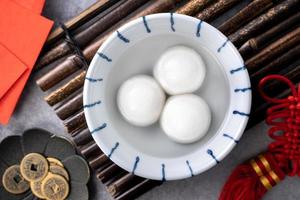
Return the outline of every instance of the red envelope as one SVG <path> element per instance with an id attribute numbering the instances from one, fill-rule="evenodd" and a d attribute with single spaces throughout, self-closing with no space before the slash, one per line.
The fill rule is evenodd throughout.
<path id="1" fill-rule="evenodd" d="M 53 22 L 41 16 L 32 13 L 32 11 L 20 6 L 12 1 L 8 0 L 0 0 L 0 43 L 4 44 L 7 48 L 17 56 L 29 69 L 25 72 L 0 100 L 0 123 L 7 124 L 11 116 L 28 78 L 44 43 L 53 24 Z"/>
<path id="2" fill-rule="evenodd" d="M 41 13 L 45 2 L 45 0 L 12 0 L 16 3 L 30 10 L 31 10 L 36 13 L 39 14 Z"/>
<path id="3" fill-rule="evenodd" d="M 1 44 L 0 45 L 0 72 L 1 70 L 0 77 L 0 100 L 2 97 L 15 82 L 24 72 L 27 68 L 28 67 L 14 55 L 15 54 Z M 16 3 L 38 14 L 40 14 L 42 11 L 45 1 L 46 0 L 14 0 Z"/>
<path id="4" fill-rule="evenodd" d="M 10 51 L 4 46 L 0 43 L 0 99 L 25 71 L 28 67 L 22 62 Z"/>

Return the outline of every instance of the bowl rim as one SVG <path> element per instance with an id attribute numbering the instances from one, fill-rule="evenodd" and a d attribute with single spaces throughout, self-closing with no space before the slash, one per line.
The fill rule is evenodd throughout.
<path id="1" fill-rule="evenodd" d="M 117 149 L 124 148 L 123 144 L 121 148 L 119 142 L 107 144 L 103 135 L 107 134 L 107 124 L 103 123 L 100 127 L 93 118 L 91 113 L 91 109 L 84 109 L 84 112 L 89 130 L 98 146 L 112 161 L 125 170 L 141 177 L 159 180 L 173 180 L 187 178 L 201 173 L 209 169 L 220 162 L 225 156 L 229 154 L 235 145 L 237 144 L 245 129 L 247 124 L 251 107 L 251 88 L 249 75 L 242 58 L 235 46 L 218 30 L 209 24 L 196 18 L 185 15 L 172 13 L 160 13 L 137 18 L 127 23 L 119 28 L 110 35 L 99 48 L 91 63 L 86 75 L 86 79 L 84 84 L 83 99 L 84 108 L 91 104 L 89 91 L 94 83 L 91 80 L 98 59 L 110 59 L 103 53 L 109 47 L 111 42 L 120 37 L 120 33 L 124 33 L 129 29 L 143 23 L 148 32 L 147 21 L 150 21 L 155 24 L 155 20 L 169 19 L 172 28 L 172 20 L 176 19 L 185 20 L 194 24 L 199 28 L 199 26 L 204 26 L 215 34 L 220 39 L 223 41 L 217 50 L 218 54 L 226 45 L 226 49 L 230 49 L 236 61 L 242 65 L 234 66 L 229 70 L 227 68 L 226 77 L 228 80 L 228 75 L 233 78 L 228 82 L 242 82 L 247 85 L 239 89 L 233 87 L 233 83 L 229 84 L 230 94 L 230 104 L 236 95 L 233 93 L 242 93 L 241 97 L 237 97 L 243 101 L 243 111 L 232 110 L 231 114 L 238 123 L 234 136 L 219 130 L 215 135 L 220 135 L 227 144 L 221 152 L 218 152 L 216 146 L 210 146 L 216 138 L 209 140 L 207 144 L 204 145 L 206 149 L 206 156 L 208 156 L 210 160 L 204 163 L 194 163 L 185 155 L 170 159 L 173 162 L 159 162 L 160 158 L 156 158 L 151 155 L 145 155 L 144 153 L 138 152 L 132 158 L 133 154 L 124 159 L 124 155 L 119 156 L 118 153 L 114 153 Z M 140 167 L 140 162 L 147 161 L 147 159 L 159 159 L 158 163 L 159 167 L 155 169 L 145 167 Z M 178 169 L 174 169 L 167 171 L 170 164 L 174 164 L 175 160 L 186 161 L 182 164 L 178 165 Z M 224 119 L 224 120 L 221 126 L 228 124 L 233 119 Z M 103 134 L 93 134 L 100 131 Z M 197 155 L 193 153 L 190 157 Z"/>

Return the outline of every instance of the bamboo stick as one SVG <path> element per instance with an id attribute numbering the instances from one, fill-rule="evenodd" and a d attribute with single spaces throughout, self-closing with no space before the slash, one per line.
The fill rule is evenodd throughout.
<path id="1" fill-rule="evenodd" d="M 138 177 L 131 173 L 128 173 L 122 177 L 114 182 L 108 186 L 108 190 L 110 194 L 114 197 L 120 193 L 123 192 L 132 184 L 138 180 L 140 181 L 143 178 Z"/>
<path id="2" fill-rule="evenodd" d="M 93 139 L 91 133 L 90 134 L 89 129 L 84 129 L 73 137 L 73 140 L 77 146 L 81 146 L 87 144 L 92 141 L 93 141 Z"/>
<path id="3" fill-rule="evenodd" d="M 90 167 L 94 170 L 98 169 L 99 168 L 105 164 L 109 161 L 110 161 L 108 157 L 103 153 L 104 154 L 98 155 L 93 159 L 90 161 L 89 162 Z"/>
<path id="4" fill-rule="evenodd" d="M 269 28 L 269 27 L 282 19 L 293 12 L 298 8 L 299 4 L 299 0 L 287 0 L 270 9 L 264 14 L 260 16 L 253 20 L 243 27 L 241 28 L 237 31 L 229 36 L 229 40 L 235 44 L 238 47 L 252 37 L 253 37 L 260 32 Z"/>
<path id="5" fill-rule="evenodd" d="M 70 100 L 55 110 L 55 111 L 57 115 L 61 120 L 65 120 L 66 119 L 83 108 L 83 93 L 81 92 L 75 96 Z"/>
<path id="6" fill-rule="evenodd" d="M 258 71 L 257 71 L 250 76 L 252 84 L 253 83 L 258 83 L 258 81 L 269 73 L 276 73 L 284 68 L 296 60 L 300 57 L 300 44 L 298 44 L 298 45 L 288 51 L 274 60 Z"/>
<path id="7" fill-rule="evenodd" d="M 194 15 L 202 10 L 210 4 L 217 0 L 190 0 L 188 2 L 177 9 L 176 8 L 176 13 L 180 14 L 191 15 L 191 16 Z"/>
<path id="8" fill-rule="evenodd" d="M 73 79 L 60 88 L 56 90 L 49 95 L 45 97 L 45 101 L 51 106 L 52 106 L 61 101 L 83 86 L 85 78 L 86 72 L 87 71 L 83 71 Z"/>
<path id="9" fill-rule="evenodd" d="M 299 25 L 300 19 L 300 13 L 297 13 L 275 26 L 269 30 L 256 37 L 249 40 L 240 47 L 239 50 L 240 54 L 242 55 L 244 59 L 247 58 L 259 50 L 267 44 L 271 42 L 277 37 L 296 25 Z"/>
<path id="10" fill-rule="evenodd" d="M 68 74 L 72 74 L 81 68 L 82 64 L 82 62 L 78 56 L 74 55 L 72 55 L 66 59 L 60 64 L 56 67 L 38 79 L 37 80 L 36 82 L 40 87 L 43 91 L 45 91 L 49 89 L 57 83 L 63 80 L 64 80 L 65 76 L 63 75 Z"/>
<path id="11" fill-rule="evenodd" d="M 159 1 L 151 1 L 141 8 L 136 11 L 130 16 L 127 17 L 105 32 L 102 37 L 101 37 L 85 48 L 83 52 L 87 60 L 90 61 L 95 54 L 98 49 L 106 38 L 118 28 L 125 23 L 133 19 L 154 13 L 164 12 L 172 9 L 179 0 L 161 0 Z M 71 55 L 70 57 L 58 65 L 58 66 L 51 70 L 37 81 L 37 83 L 44 91 L 49 89 L 79 69 L 81 65 L 81 62 L 76 62 L 72 61 L 77 58 Z"/>
<path id="12" fill-rule="evenodd" d="M 269 61 L 280 55 L 299 43 L 300 39 L 300 27 L 297 28 L 273 43 L 269 45 L 263 49 L 256 55 L 245 62 L 245 64 L 250 73 L 254 72 L 256 70 L 260 67 L 267 63 Z"/>
<path id="13" fill-rule="evenodd" d="M 121 172 L 116 174 L 110 178 L 110 179 L 105 182 L 103 182 L 106 187 L 106 190 L 109 186 L 110 185 L 116 181 L 121 178 L 128 173 L 127 171 L 123 170 Z"/>
<path id="14" fill-rule="evenodd" d="M 87 159 L 95 155 L 101 155 L 102 153 L 102 152 L 96 143 L 94 141 L 90 144 L 85 146 L 81 149 L 81 154 Z"/>
<path id="15" fill-rule="evenodd" d="M 126 191 L 120 195 L 116 197 L 116 200 L 131 200 L 137 197 L 138 196 L 142 195 L 146 191 L 148 191 L 157 186 L 162 184 L 162 182 L 158 181 L 156 181 L 148 179 L 144 179 L 144 180 L 133 187 Z"/>
<path id="16" fill-rule="evenodd" d="M 113 163 L 112 164 L 97 173 L 97 178 L 101 180 L 104 184 L 106 182 L 114 176 L 122 171 L 123 171 L 120 167 Z"/>
<path id="17" fill-rule="evenodd" d="M 74 137 L 80 132 L 87 128 L 88 128 L 86 121 L 85 123 L 81 124 L 80 125 L 80 126 L 71 132 L 68 133 L 73 137 Z"/>
<path id="18" fill-rule="evenodd" d="M 66 26 L 70 31 L 75 29 L 87 21 L 88 21 L 94 17 L 99 13 L 107 9 L 119 0 L 98 0 L 98 1 L 85 10 L 81 13 L 65 23 Z M 64 34 L 62 29 L 59 27 L 52 32 L 50 34 L 48 37 L 45 46 L 49 45 L 58 40 L 62 38 Z"/>
<path id="19" fill-rule="evenodd" d="M 223 34 L 228 36 L 230 34 L 234 32 L 243 25 L 250 21 L 265 11 L 273 6 L 274 2 L 273 0 L 255 0 L 251 2 L 251 3 L 241 10 L 235 15 L 228 20 L 221 24 L 218 28 Z"/>
<path id="20" fill-rule="evenodd" d="M 83 128 L 81 127 L 86 127 L 86 122 L 84 114 L 84 113 L 83 109 L 82 111 L 73 116 L 69 119 L 63 122 L 63 123 L 66 128 L 68 132 L 73 132 L 77 130 Z"/>
<path id="21" fill-rule="evenodd" d="M 138 0 L 140 1 L 132 0 L 127 0 L 111 12 L 104 16 L 93 24 L 85 29 L 79 33 L 73 36 L 77 43 L 81 48 L 85 46 L 100 34 L 122 19 L 127 16 L 146 2 L 149 0 Z M 67 42 L 63 42 L 43 55 L 40 61 L 37 65 L 37 67 L 44 66 L 51 63 L 60 58 L 66 55 L 71 52 L 71 48 Z"/>
<path id="22" fill-rule="evenodd" d="M 239 2 L 242 0 L 218 0 L 218 1 L 214 3 L 205 9 L 201 11 L 196 16 L 198 19 L 209 22 L 210 21 L 211 21 L 231 8 Z"/>

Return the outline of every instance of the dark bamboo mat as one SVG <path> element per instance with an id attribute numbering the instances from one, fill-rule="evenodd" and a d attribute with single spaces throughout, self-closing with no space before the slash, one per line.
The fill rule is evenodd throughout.
<path id="1" fill-rule="evenodd" d="M 135 18 L 154 13 L 163 12 L 175 12 L 190 15 L 211 23 L 226 35 L 238 49 L 245 61 L 245 66 L 250 73 L 253 95 L 253 103 L 248 128 L 263 120 L 265 111 L 269 105 L 260 98 L 256 89 L 258 81 L 266 75 L 275 73 L 284 75 L 291 79 L 294 83 L 298 83 L 300 79 L 300 68 L 299 64 L 300 32 L 299 26 L 300 14 L 296 12 L 299 7 L 299 0 L 285 0 L 280 1 L 270 0 L 256 0 L 252 1 L 232 0 L 192 0 L 188 1 L 180 0 L 109 0 L 99 0 L 98 2 L 65 24 L 71 36 L 82 51 L 87 63 L 90 62 L 96 51 L 109 34 L 116 30 L 121 25 Z M 36 70 L 41 70 L 43 75 L 36 82 L 46 94 L 45 100 L 54 110 L 57 115 L 62 121 L 67 131 L 72 137 L 78 149 L 88 162 L 91 168 L 96 172 L 98 179 L 104 183 L 112 197 L 120 200 L 133 199 L 154 187 L 161 184 L 162 182 L 141 178 L 125 171 L 113 163 L 99 148 L 93 140 L 86 123 L 83 110 L 82 89 L 84 83 L 86 70 L 82 57 L 74 52 L 74 47 L 64 40 L 65 35 L 61 28 L 57 28 L 50 35 L 36 66 Z M 272 82 L 264 87 L 269 94 L 279 97 L 285 96 L 289 93 L 280 82 Z"/>

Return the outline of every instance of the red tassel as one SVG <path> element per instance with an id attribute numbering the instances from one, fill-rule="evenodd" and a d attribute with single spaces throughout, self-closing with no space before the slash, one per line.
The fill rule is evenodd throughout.
<path id="1" fill-rule="evenodd" d="M 233 172 L 224 186 L 221 194 L 219 198 L 219 200 L 256 200 L 261 199 L 263 195 L 267 192 L 267 190 L 260 182 L 260 181 L 254 173 L 252 168 L 249 163 L 245 163 L 238 166 Z"/>
<path id="2" fill-rule="evenodd" d="M 220 196 L 218 200 L 257 200 L 261 199 L 268 190 L 266 186 L 263 184 L 263 180 L 270 184 L 271 187 L 276 186 L 277 182 L 284 179 L 285 175 L 279 167 L 275 161 L 273 156 L 269 153 L 263 154 L 263 156 L 270 166 L 270 169 L 266 169 L 262 163 L 260 158 L 258 157 L 238 166 L 233 172 L 224 186 Z M 261 176 L 258 175 L 251 163 L 255 162 L 262 174 Z M 270 176 L 270 172 L 277 177 L 276 181 Z"/>
<path id="3" fill-rule="evenodd" d="M 267 191 L 283 180 L 286 174 L 290 176 L 300 175 L 300 94 L 300 87 L 296 88 L 291 81 L 284 77 L 279 75 L 269 75 L 261 80 L 259 84 L 259 91 L 262 97 L 267 101 L 274 104 L 267 111 L 267 116 L 266 120 L 267 124 L 272 126 L 268 132 L 269 136 L 274 140 L 268 147 L 268 152 L 253 159 L 237 167 L 230 176 L 223 188 L 219 200 L 260 200 Z M 285 83 L 290 87 L 292 95 L 283 99 L 278 99 L 267 96 L 262 89 L 264 84 L 270 80 L 277 80 Z"/>

